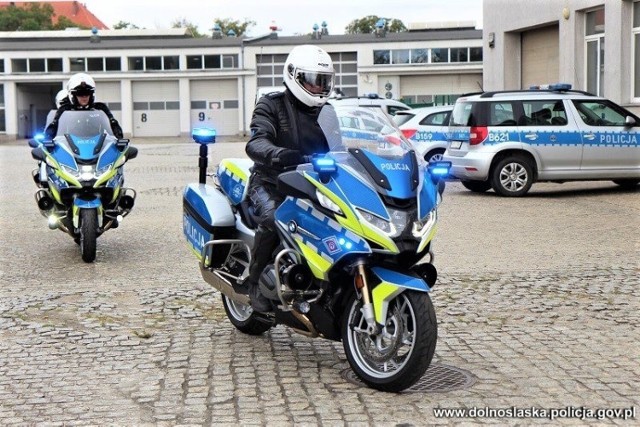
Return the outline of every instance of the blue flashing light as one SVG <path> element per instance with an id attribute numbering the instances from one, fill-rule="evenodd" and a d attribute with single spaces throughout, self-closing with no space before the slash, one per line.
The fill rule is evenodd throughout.
<path id="1" fill-rule="evenodd" d="M 451 162 L 444 162 L 435 162 L 429 163 L 428 168 L 429 173 L 433 176 L 438 177 L 443 177 L 448 175 L 451 167 Z"/>
<path id="2" fill-rule="evenodd" d="M 336 164 L 334 159 L 329 157 L 318 157 L 312 159 L 312 163 L 314 168 L 314 171 L 318 173 L 334 173 L 337 169 Z"/>
<path id="3" fill-rule="evenodd" d="M 554 83 L 556 84 L 542 85 L 534 85 L 530 86 L 529 90 L 543 90 L 562 91 L 566 91 L 571 90 L 572 86 L 571 84 L 565 83 Z"/>
<path id="4" fill-rule="evenodd" d="M 216 137 L 216 130 L 211 128 L 194 128 L 191 134 L 194 141 L 200 144 L 208 144 L 215 143 Z"/>
<path id="5" fill-rule="evenodd" d="M 38 133 L 34 135 L 33 139 L 38 142 L 41 143 L 45 138 L 45 134 L 43 133 Z"/>

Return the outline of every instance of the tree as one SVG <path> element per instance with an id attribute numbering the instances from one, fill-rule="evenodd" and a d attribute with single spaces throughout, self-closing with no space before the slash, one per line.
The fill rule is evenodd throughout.
<path id="1" fill-rule="evenodd" d="M 226 35 L 230 29 L 234 31 L 237 37 L 242 37 L 250 27 L 256 26 L 256 21 L 247 20 L 246 17 L 243 23 L 237 20 L 232 20 L 228 18 L 224 19 L 215 19 L 214 23 L 220 26 L 221 31 L 223 35 Z"/>
<path id="2" fill-rule="evenodd" d="M 189 33 L 192 37 L 197 38 L 205 37 L 206 35 L 200 33 L 197 26 L 189 21 L 185 18 L 181 18 L 176 20 L 171 24 L 172 28 L 184 28 L 188 29 Z"/>
<path id="3" fill-rule="evenodd" d="M 49 4 L 43 3 L 30 3 L 23 7 L 19 7 L 12 5 L 0 8 L 0 31 L 33 31 L 52 30 L 53 7 Z"/>
<path id="4" fill-rule="evenodd" d="M 114 25 L 113 29 L 117 30 L 122 29 L 139 29 L 139 27 L 137 25 L 127 22 L 121 20 L 116 24 Z"/>
<path id="5" fill-rule="evenodd" d="M 407 28 L 401 20 L 391 18 L 381 18 L 375 15 L 370 15 L 365 17 L 351 21 L 345 29 L 345 34 L 360 34 L 371 33 L 375 31 L 377 22 L 381 19 L 385 20 L 385 29 L 389 32 L 402 32 L 407 31 Z"/>

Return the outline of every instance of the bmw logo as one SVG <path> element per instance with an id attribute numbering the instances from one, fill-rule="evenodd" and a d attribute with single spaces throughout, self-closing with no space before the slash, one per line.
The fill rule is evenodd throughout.
<path id="1" fill-rule="evenodd" d="M 290 221 L 288 224 L 288 228 L 291 233 L 295 233 L 297 231 L 297 227 L 298 227 L 296 222 L 294 221 Z"/>

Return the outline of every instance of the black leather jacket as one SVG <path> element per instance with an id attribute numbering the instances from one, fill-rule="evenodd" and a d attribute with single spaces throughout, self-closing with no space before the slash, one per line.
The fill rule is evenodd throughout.
<path id="1" fill-rule="evenodd" d="M 326 153 L 329 149 L 326 139 L 317 121 L 321 108 L 315 108 L 309 107 L 299 101 L 288 89 L 283 92 L 275 92 L 267 94 L 260 98 L 255 107 L 251 123 L 251 136 L 246 145 L 246 153 L 254 162 L 253 171 L 259 175 L 262 180 L 275 184 L 278 176 L 284 169 L 280 166 L 274 165 L 274 160 L 287 150 L 297 150 L 302 155 L 312 155 L 318 153 Z"/>

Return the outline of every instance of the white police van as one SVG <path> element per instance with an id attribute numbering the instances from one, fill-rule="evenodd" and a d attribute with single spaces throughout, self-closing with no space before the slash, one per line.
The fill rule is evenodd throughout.
<path id="1" fill-rule="evenodd" d="M 527 193 L 533 183 L 539 181 L 610 180 L 626 188 L 636 188 L 640 180 L 640 118 L 609 100 L 585 92 L 572 90 L 570 85 L 559 84 L 523 90 L 490 92 L 462 96 L 456 102 L 449 124 L 448 144 L 442 160 L 452 162 L 451 175 L 459 179 L 466 188 L 476 192 L 483 192 L 491 189 L 503 196 L 521 196 Z"/>

